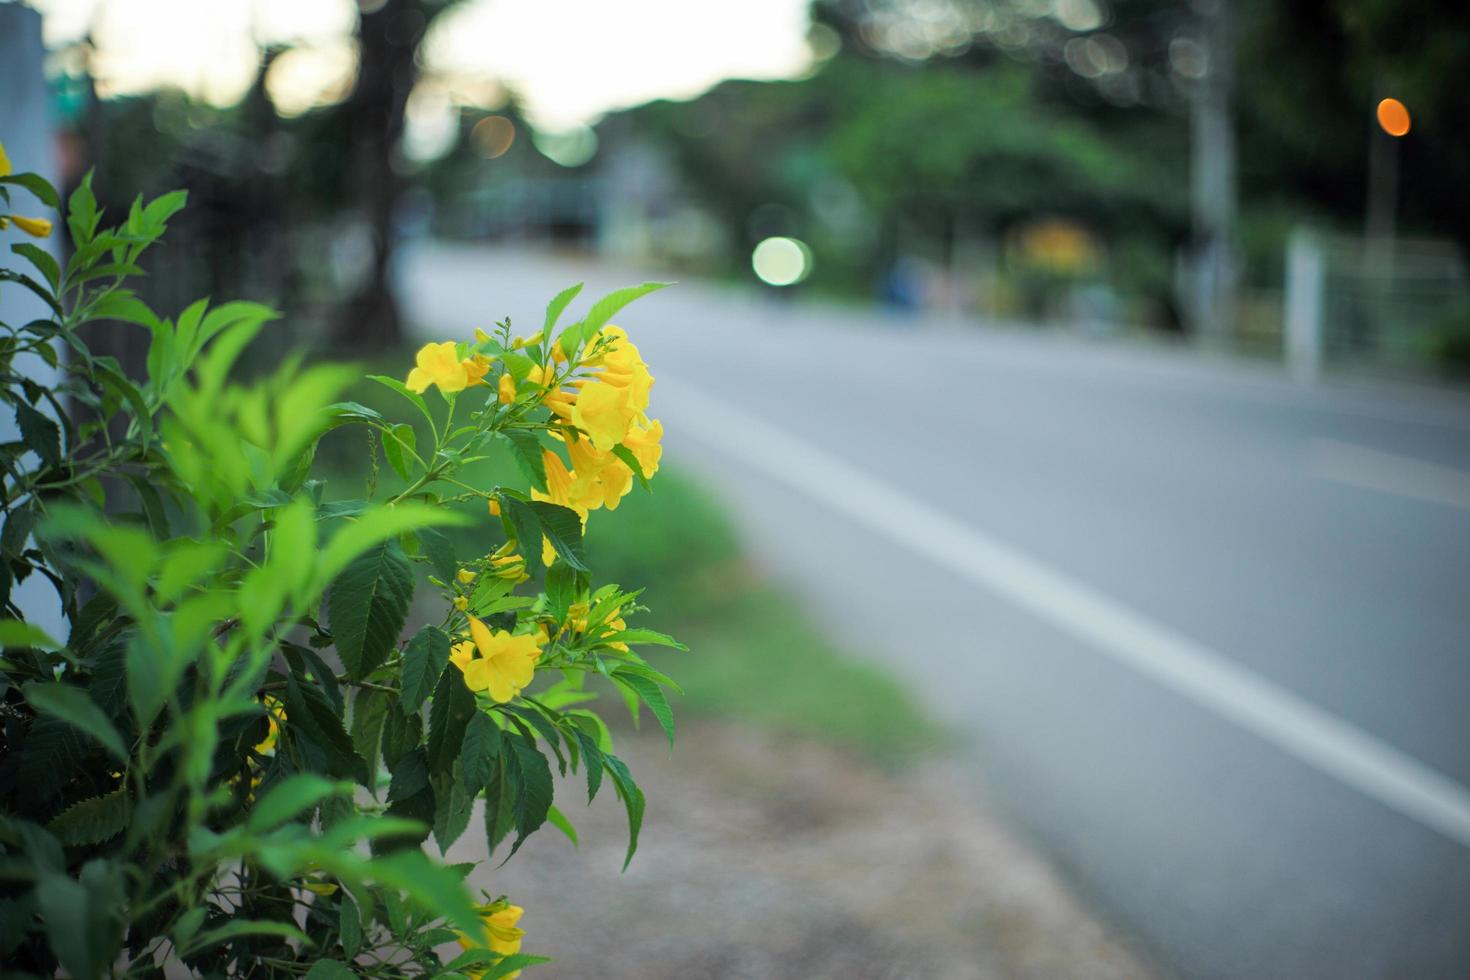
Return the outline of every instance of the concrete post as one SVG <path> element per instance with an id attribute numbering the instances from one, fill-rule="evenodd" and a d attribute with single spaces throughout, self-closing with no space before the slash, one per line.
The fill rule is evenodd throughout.
<path id="1" fill-rule="evenodd" d="M 1323 250 L 1319 241 L 1304 229 L 1296 229 L 1288 241 L 1285 276 L 1284 326 L 1285 360 L 1294 379 L 1309 384 L 1320 375 L 1323 357 L 1324 339 L 1323 305 L 1325 281 L 1325 266 Z"/>

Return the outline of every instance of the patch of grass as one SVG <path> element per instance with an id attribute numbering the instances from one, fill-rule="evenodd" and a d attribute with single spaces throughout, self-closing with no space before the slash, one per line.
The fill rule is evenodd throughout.
<path id="1" fill-rule="evenodd" d="M 943 742 L 944 735 L 894 677 L 839 650 L 816 628 L 793 599 L 758 579 L 741 557 L 736 535 L 719 508 L 691 481 L 675 471 L 661 470 L 649 495 L 635 490 L 614 514 L 598 513 L 589 526 L 588 543 L 593 564 L 621 583 L 649 583 L 643 599 L 651 607 L 650 624 L 674 633 L 691 648 L 689 653 L 660 652 L 649 656 L 685 687 L 686 697 L 675 699 L 676 710 L 734 719 L 831 742 L 885 765 L 897 765 Z"/>

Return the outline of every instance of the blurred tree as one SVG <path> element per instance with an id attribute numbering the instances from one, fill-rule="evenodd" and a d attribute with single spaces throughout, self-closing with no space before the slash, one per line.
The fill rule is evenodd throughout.
<path id="1" fill-rule="evenodd" d="M 458 0 L 360 0 L 361 12 L 358 25 L 359 67 L 351 94 L 335 112 L 348 151 L 345 185 L 351 206 L 368 222 L 372 236 L 372 256 L 366 281 L 342 308 L 331 333 L 338 344 L 394 345 L 404 339 L 401 318 L 389 275 L 394 242 L 392 218 L 405 185 L 395 162 L 404 128 L 406 106 L 419 76 L 418 50 L 433 20 Z"/>

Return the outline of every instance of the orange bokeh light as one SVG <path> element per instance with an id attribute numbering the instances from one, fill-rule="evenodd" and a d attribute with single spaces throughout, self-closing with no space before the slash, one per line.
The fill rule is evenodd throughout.
<path id="1" fill-rule="evenodd" d="M 1385 98 L 1378 104 L 1376 112 L 1378 123 L 1385 132 L 1394 137 L 1402 137 L 1410 131 L 1411 123 L 1409 112 L 1404 104 L 1395 98 Z"/>

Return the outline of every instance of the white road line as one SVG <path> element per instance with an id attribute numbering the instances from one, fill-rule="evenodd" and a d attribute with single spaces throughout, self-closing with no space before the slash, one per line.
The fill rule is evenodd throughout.
<path id="1" fill-rule="evenodd" d="M 1358 487 L 1448 506 L 1470 509 L 1470 474 L 1450 467 L 1337 440 L 1319 439 L 1310 443 L 1307 459 L 1308 469 L 1319 477 Z"/>
<path id="2" fill-rule="evenodd" d="M 1367 732 L 1323 710 L 1295 694 L 1230 662 L 1225 656 L 1105 596 L 984 533 L 949 516 L 843 460 L 729 404 L 660 374 L 658 391 L 669 416 L 678 418 L 680 431 L 707 443 L 754 471 L 801 492 L 820 503 L 1009 602 L 1356 790 L 1466 846 L 1470 846 L 1470 790 Z"/>

